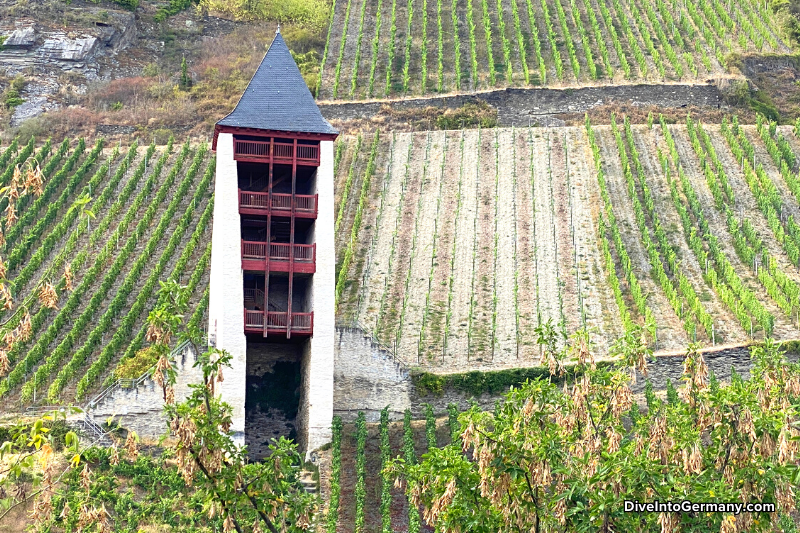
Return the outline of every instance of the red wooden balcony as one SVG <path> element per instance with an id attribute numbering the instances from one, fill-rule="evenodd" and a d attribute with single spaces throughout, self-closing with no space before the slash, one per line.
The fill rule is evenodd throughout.
<path id="1" fill-rule="evenodd" d="M 261 192 L 243 191 L 239 188 L 239 208 L 240 214 L 259 215 L 266 215 L 268 211 L 277 216 L 291 216 L 293 206 L 295 216 L 302 218 L 317 218 L 317 201 L 318 195 L 294 195 L 294 203 L 291 194 L 281 194 L 273 193 L 270 206 L 269 192 Z"/>
<path id="2" fill-rule="evenodd" d="M 286 334 L 288 329 L 287 325 L 289 318 L 289 313 L 285 312 L 266 312 L 258 310 L 254 310 L 244 309 L 245 333 L 263 333 L 266 319 L 266 328 L 267 334 Z M 297 335 L 310 336 L 313 332 L 313 312 L 311 313 L 291 313 L 291 334 Z"/>
<path id="3" fill-rule="evenodd" d="M 295 158 L 295 145 L 291 143 L 272 143 L 265 141 L 240 140 L 234 139 L 234 160 L 247 162 L 270 163 L 291 164 Z M 311 166 L 320 166 L 319 145 L 313 145 L 297 144 L 296 159 L 297 164 Z M 270 156 L 270 146 L 272 146 L 272 153 Z"/>
<path id="4" fill-rule="evenodd" d="M 242 240 L 242 269 L 250 271 L 264 271 L 266 262 L 266 251 L 269 246 L 269 268 L 271 272 L 290 272 L 290 258 L 293 254 L 293 266 L 292 271 L 296 273 L 315 273 L 316 248 L 315 244 L 308 245 L 304 244 L 274 243 L 247 241 Z"/>

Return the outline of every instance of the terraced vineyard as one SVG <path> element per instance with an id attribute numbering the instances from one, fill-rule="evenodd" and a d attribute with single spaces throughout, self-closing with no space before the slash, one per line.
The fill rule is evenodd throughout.
<path id="1" fill-rule="evenodd" d="M 797 177 L 798 138 L 793 128 L 760 122 L 757 126 L 739 126 L 735 119 L 708 126 L 688 118 L 685 124 L 632 125 L 618 116 L 609 127 L 505 129 L 383 134 L 371 140 L 342 137 L 337 148 L 338 273 L 337 300 L 339 323 L 361 325 L 410 365 L 453 370 L 527 366 L 539 363 L 536 328 L 550 321 L 559 333 L 567 336 L 586 324 L 601 355 L 625 330 L 645 325 L 656 350 L 681 350 L 693 339 L 704 345 L 740 342 L 770 334 L 779 339 L 800 336 L 800 186 Z"/>
<path id="2" fill-rule="evenodd" d="M 80 139 L 55 145 L 48 140 L 34 153 L 35 140 L 22 147 L 15 141 L 0 154 L 1 181 L 5 185 L 18 164 L 21 170 L 38 161 L 42 169 L 44 184 L 41 196 L 23 196 L 17 203 L 17 222 L 6 231 L 2 255 L 6 260 L 7 278 L 14 300 L 14 308 L 2 312 L 4 342 L 15 341 L 7 354 L 10 368 L 0 381 L 0 395 L 5 401 L 48 402 L 84 400 L 107 380 L 120 360 L 131 357 L 144 344 L 144 320 L 154 305 L 159 282 L 171 277 L 190 287 L 193 313 L 188 319 L 201 326 L 207 300 L 214 165 L 207 146 L 176 145 L 107 147 L 101 138 L 92 144 Z M 53 309 L 39 300 L 42 285 L 52 283 L 59 297 Z"/>
<path id="3" fill-rule="evenodd" d="M 709 75 L 725 72 L 726 56 L 731 52 L 784 53 L 789 51 L 773 12 L 758 0 L 727 2 L 720 0 L 679 1 L 603 0 L 336 0 L 331 16 L 318 91 L 318 99 L 361 99 L 489 89 L 497 87 L 541 85 L 556 86 L 591 83 L 651 82 L 705 80 Z"/>

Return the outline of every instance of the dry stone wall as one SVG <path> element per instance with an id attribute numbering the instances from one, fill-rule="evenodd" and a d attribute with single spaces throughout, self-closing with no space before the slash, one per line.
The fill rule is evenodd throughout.
<path id="1" fill-rule="evenodd" d="M 469 103 L 485 102 L 497 109 L 499 123 L 504 126 L 526 126 L 530 123 L 548 125 L 554 125 L 552 115 L 571 113 L 581 113 L 600 106 L 616 103 L 638 106 L 657 106 L 667 108 L 679 108 L 691 106 L 718 108 L 724 108 L 726 104 L 721 93 L 714 83 L 701 84 L 645 84 L 610 86 L 601 86 L 561 89 L 539 88 L 513 88 L 477 93 L 425 98 L 418 98 L 380 102 L 323 103 L 318 106 L 326 119 L 338 121 L 356 120 L 381 114 L 385 105 L 393 111 L 421 110 L 430 107 L 455 109 Z"/>

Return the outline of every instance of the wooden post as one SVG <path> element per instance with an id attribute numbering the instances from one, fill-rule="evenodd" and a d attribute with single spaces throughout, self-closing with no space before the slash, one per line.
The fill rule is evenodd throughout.
<path id="1" fill-rule="evenodd" d="M 264 270 L 265 282 L 263 316 L 263 337 L 267 337 L 268 333 L 268 303 L 269 287 L 271 228 L 271 218 L 273 187 L 273 160 L 274 138 L 270 136 L 269 151 L 268 184 L 267 221 L 265 252 L 265 272 Z"/>
<path id="2" fill-rule="evenodd" d="M 292 313 L 293 277 L 295 230 L 295 208 L 297 161 L 297 139 L 295 138 L 293 142 L 292 168 L 291 185 L 291 203 L 290 226 L 289 264 L 288 283 L 289 283 L 288 292 L 287 319 L 287 338 L 291 338 Z"/>

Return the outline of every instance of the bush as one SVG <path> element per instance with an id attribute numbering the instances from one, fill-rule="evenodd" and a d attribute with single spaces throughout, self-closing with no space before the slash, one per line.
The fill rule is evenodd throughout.
<path id="1" fill-rule="evenodd" d="M 314 31 L 322 32 L 326 26 L 330 9 L 330 3 L 325 0 L 202 0 L 200 4 L 211 10 L 217 11 L 241 19 L 286 22 L 292 22 L 300 24 Z"/>
<path id="2" fill-rule="evenodd" d="M 294 59 L 306 83 L 310 90 L 315 90 L 319 79 L 320 61 L 319 53 L 315 50 L 311 50 L 305 53 L 299 53 L 291 52 Z"/>
<path id="3" fill-rule="evenodd" d="M 138 378 L 152 367 L 157 361 L 159 357 L 158 353 L 150 347 L 148 347 L 138 351 L 135 356 L 120 363 L 114 371 L 114 375 L 116 379 L 134 379 Z"/>
<path id="4" fill-rule="evenodd" d="M 24 89 L 26 82 L 25 77 L 19 75 L 13 79 L 9 87 L 6 91 L 3 98 L 5 107 L 8 109 L 12 109 L 17 106 L 22 104 L 24 101 L 20 96 L 21 91 Z"/>
<path id="5" fill-rule="evenodd" d="M 142 75 L 145 77 L 157 77 L 160 71 L 159 67 L 157 63 L 148 63 L 143 69 Z"/>
<path id="6" fill-rule="evenodd" d="M 450 130 L 479 127 L 484 128 L 492 128 L 498 126 L 497 114 L 497 110 L 484 101 L 478 99 L 477 103 L 468 103 L 459 108 L 445 110 L 444 113 L 437 118 L 437 126 L 439 129 Z"/>
<path id="7" fill-rule="evenodd" d="M 171 137 L 174 137 L 174 132 L 167 128 L 158 128 L 151 132 L 153 139 L 156 145 L 166 145 Z"/>

